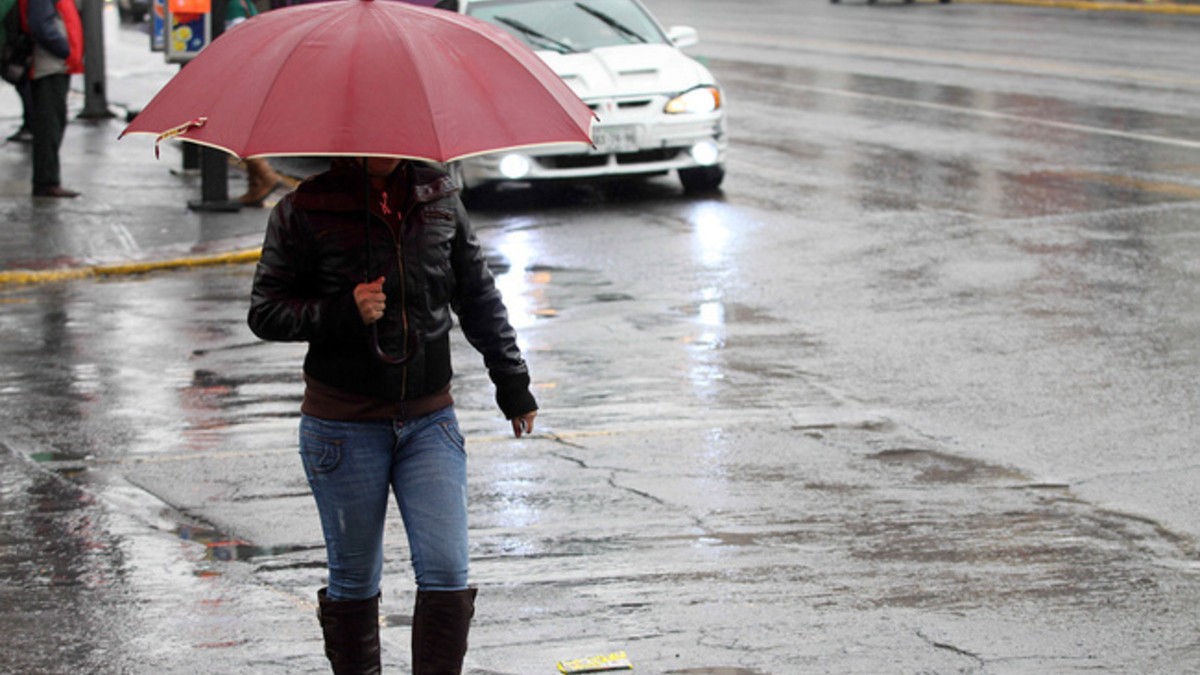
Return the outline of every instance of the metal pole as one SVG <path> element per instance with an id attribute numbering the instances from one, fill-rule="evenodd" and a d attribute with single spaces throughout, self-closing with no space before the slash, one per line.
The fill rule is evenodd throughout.
<path id="1" fill-rule="evenodd" d="M 106 95 L 106 86 L 103 0 L 83 0 L 81 19 L 83 26 L 86 51 L 84 78 L 85 84 L 85 107 L 78 116 L 82 119 L 102 119 L 115 117 L 114 113 L 109 110 Z"/>
<path id="2" fill-rule="evenodd" d="M 238 211 L 243 206 L 239 201 L 230 201 L 228 193 L 228 156 L 222 151 L 207 147 L 201 147 L 199 151 L 199 165 L 201 176 L 201 199 L 197 201 L 189 201 L 188 206 L 191 210 L 230 212 Z M 211 5 L 210 24 L 210 44 L 220 36 L 224 29 L 227 4 L 227 0 L 213 0 Z"/>

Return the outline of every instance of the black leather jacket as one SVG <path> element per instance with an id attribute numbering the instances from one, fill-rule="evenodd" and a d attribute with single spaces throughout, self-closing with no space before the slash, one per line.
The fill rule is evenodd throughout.
<path id="1" fill-rule="evenodd" d="M 320 382 L 348 392 L 389 401 L 411 401 L 444 390 L 451 379 L 449 336 L 453 309 L 469 342 L 481 353 L 496 390 L 497 401 L 508 419 L 537 409 L 529 388 L 530 380 L 502 299 L 451 178 L 443 171 L 427 164 L 403 163 L 391 183 L 408 192 L 399 238 L 378 215 L 372 214 L 367 243 L 366 175 L 356 163 L 336 159 L 330 170 L 307 180 L 273 208 L 253 285 L 248 321 L 251 331 L 264 340 L 309 342 L 303 371 Z M 389 356 L 413 355 L 403 366 L 383 362 L 375 354 L 352 294 L 357 284 L 384 276 L 387 307 L 377 326 L 379 344 Z"/>

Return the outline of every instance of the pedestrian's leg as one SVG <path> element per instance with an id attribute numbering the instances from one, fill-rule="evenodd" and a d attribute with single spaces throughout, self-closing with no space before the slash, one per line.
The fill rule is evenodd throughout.
<path id="1" fill-rule="evenodd" d="M 67 123 L 67 97 L 70 77 L 66 74 L 55 74 L 35 79 L 31 85 L 33 104 L 33 185 L 35 194 L 61 186 L 61 176 L 59 153 Z"/>
<path id="2" fill-rule="evenodd" d="M 237 198 L 241 203 L 248 206 L 261 207 L 264 199 L 274 191 L 283 181 L 282 176 L 275 171 L 267 160 L 262 158 L 250 158 L 245 161 L 248 180 L 247 192 Z"/>
<path id="3" fill-rule="evenodd" d="M 32 142 L 32 115 L 33 106 L 31 86 L 30 81 L 26 80 L 15 85 L 14 86 L 20 97 L 22 104 L 22 122 L 20 128 L 6 139 L 7 141 L 20 142 Z"/>
<path id="4" fill-rule="evenodd" d="M 318 593 L 319 607 L 318 614 L 323 630 L 326 654 L 336 675 L 379 673 L 381 668 L 378 615 L 382 566 L 382 537 L 387 508 L 390 469 L 395 441 L 390 424 L 331 422 L 303 415 L 300 427 L 300 451 L 307 478 L 317 504 L 327 549 L 330 585 Z"/>
<path id="5" fill-rule="evenodd" d="M 468 588 L 467 494 L 465 445 L 452 407 L 406 423 L 401 436 L 400 452 L 393 474 L 393 487 L 406 527 L 418 589 L 414 610 L 412 640 L 414 675 L 459 675 L 466 651 L 470 623 L 474 613 L 475 589 Z"/>
<path id="6" fill-rule="evenodd" d="M 23 113 L 22 120 L 22 127 L 28 130 L 32 128 L 33 107 L 32 92 L 32 86 L 30 81 L 26 80 L 16 86 L 22 102 Z"/>

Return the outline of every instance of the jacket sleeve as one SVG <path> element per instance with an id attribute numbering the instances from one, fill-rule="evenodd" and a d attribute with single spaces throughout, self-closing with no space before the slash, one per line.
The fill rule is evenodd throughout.
<path id="1" fill-rule="evenodd" d="M 501 294 L 488 267 L 481 245 L 468 219 L 461 201 L 455 197 L 457 226 L 452 252 L 452 264 L 456 279 L 454 296 L 452 305 L 467 339 L 483 357 L 491 379 L 496 388 L 496 401 L 507 419 L 511 419 L 539 409 L 530 389 L 530 378 L 527 366 L 520 353 L 515 329 L 511 326 Z"/>
<path id="2" fill-rule="evenodd" d="M 70 44 L 61 20 L 56 9 L 55 0 L 28 0 L 28 24 L 30 33 L 36 43 L 58 58 L 66 60 L 71 54 Z"/>
<path id="3" fill-rule="evenodd" d="M 303 222 L 303 215 L 295 211 L 289 198 L 285 198 L 271 211 L 261 257 L 256 269 L 251 295 L 248 323 L 253 333 L 264 340 L 283 341 L 333 342 L 344 341 L 351 335 L 361 336 L 364 328 L 351 290 L 322 298 L 315 293 L 317 271 L 314 244 Z"/>

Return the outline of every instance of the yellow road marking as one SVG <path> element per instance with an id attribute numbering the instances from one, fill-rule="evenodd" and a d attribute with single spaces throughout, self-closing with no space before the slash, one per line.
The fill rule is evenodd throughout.
<path id="1" fill-rule="evenodd" d="M 1200 186 L 1149 180 L 1129 176 L 1125 176 L 1086 171 L 1069 171 L 1056 174 L 1062 176 L 1129 189 L 1141 192 L 1163 194 L 1191 200 L 1200 199 Z"/>
<path id="2" fill-rule="evenodd" d="M 1007 4 L 1057 8 L 1090 11 L 1111 11 L 1190 15 L 1200 15 L 1200 6 L 1150 2 L 1134 3 L 1094 2 L 1082 0 L 952 0 L 961 4 Z"/>

